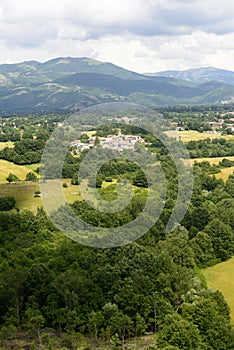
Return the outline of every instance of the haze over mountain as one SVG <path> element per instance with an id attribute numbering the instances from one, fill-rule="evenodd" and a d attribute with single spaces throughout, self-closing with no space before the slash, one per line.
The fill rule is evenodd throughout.
<path id="1" fill-rule="evenodd" d="M 179 71 L 180 70 L 171 70 L 155 73 L 149 73 L 145 75 L 150 76 L 160 76 L 179 79 L 186 80 L 196 83 L 203 83 L 213 81 L 217 81 L 232 85 L 234 85 L 234 72 L 222 69 L 220 69 L 213 67 L 205 67 L 201 68 L 197 68 Z"/>
<path id="2" fill-rule="evenodd" d="M 144 75 L 129 71 L 110 63 L 105 63 L 87 58 L 58 58 L 42 63 L 35 61 L 29 61 L 16 64 L 6 64 L 0 65 L 0 112 L 5 113 L 68 110 L 75 110 L 96 104 L 106 102 L 121 101 L 132 102 L 153 107 L 181 104 L 203 104 L 232 102 L 234 98 L 234 73 L 215 69 L 212 68 L 173 73 L 164 72 L 158 73 L 154 76 Z"/>

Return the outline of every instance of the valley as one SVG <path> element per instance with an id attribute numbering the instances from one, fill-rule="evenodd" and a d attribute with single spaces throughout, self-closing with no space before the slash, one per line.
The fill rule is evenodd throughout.
<path id="1" fill-rule="evenodd" d="M 111 119 L 95 111 L 88 123 L 84 116 L 80 115 L 81 132 L 69 142 L 60 175 L 62 192 L 66 200 L 66 204 L 56 196 L 58 177 L 56 170 L 60 159 L 53 154 L 60 154 L 65 138 L 60 125 L 73 113 L 70 109 L 62 112 L 18 113 L 14 115 L 2 115 L 0 129 L 0 301 L 0 349 L 81 350 L 109 350 L 126 349 L 147 350 L 172 348 L 178 350 L 185 339 L 191 350 L 209 349 L 216 350 L 231 350 L 234 343 L 232 283 L 234 246 L 233 220 L 234 158 L 234 138 L 232 127 L 233 104 L 223 105 L 211 105 L 158 107 L 144 118 L 141 108 L 132 114 L 124 111 L 124 117 L 111 111 Z M 187 173 L 186 156 L 181 153 L 181 167 L 176 168 L 173 152 L 183 142 L 186 147 L 193 169 L 193 188 L 190 201 L 179 224 L 169 232 L 167 225 L 173 214 L 180 188 L 182 200 L 179 204 L 184 204 L 189 187 L 189 182 L 181 189 L 179 169 L 183 175 Z M 118 237 L 105 235 L 106 229 L 113 230 L 127 226 L 140 216 L 152 195 L 154 199 L 149 207 L 157 218 L 145 234 L 141 234 L 147 221 L 152 219 L 149 214 L 131 230 L 132 237 L 126 237 L 118 247 Z M 70 227 L 69 217 L 65 214 L 68 207 L 87 227 L 77 229 L 75 239 L 71 239 L 60 228 L 59 224 Z M 45 211 L 39 180 L 48 184 L 52 213 Z M 54 80 L 58 65 L 62 67 L 60 79 L 67 79 L 63 66 L 69 64 L 58 60 L 50 64 L 50 73 Z M 94 177 L 93 164 L 102 157 L 102 151 L 113 152 L 110 159 L 104 157 L 105 161 Z M 122 209 L 121 197 L 125 183 L 130 183 L 132 196 Z M 40 160 L 52 135 L 52 150 L 48 164 Z M 163 128 L 163 135 L 147 131 L 154 120 Z M 89 151 L 93 154 L 90 161 L 86 163 L 82 180 L 77 175 Z M 100 199 L 110 208 L 116 200 L 120 210 L 106 212 Z M 142 167 L 134 160 L 133 154 L 142 154 Z M 127 79 L 135 79 L 137 83 L 140 78 L 129 71 Z M 94 233 L 87 231 L 90 226 L 98 228 Z M 217 130 L 216 126 L 222 118 L 222 129 Z M 101 240 L 112 245 L 100 247 Z M 101 80 L 113 84 L 113 78 Z M 72 80 L 72 84 L 77 84 L 77 74 Z M 57 140 L 53 133 L 59 129 Z M 160 214 L 156 204 L 161 206 Z M 89 79 L 89 87 L 94 83 Z"/>

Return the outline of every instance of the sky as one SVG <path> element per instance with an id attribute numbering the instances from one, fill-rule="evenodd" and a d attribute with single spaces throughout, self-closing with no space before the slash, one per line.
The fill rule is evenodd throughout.
<path id="1" fill-rule="evenodd" d="M 0 63 L 11 63 L 32 60 L 45 61 L 57 57 L 88 57 L 106 62 L 111 62 L 124 68 L 141 73 L 162 71 L 172 69 L 180 70 L 199 67 L 213 66 L 234 71 L 234 2 L 230 0 L 99 0 L 0 0 Z"/>

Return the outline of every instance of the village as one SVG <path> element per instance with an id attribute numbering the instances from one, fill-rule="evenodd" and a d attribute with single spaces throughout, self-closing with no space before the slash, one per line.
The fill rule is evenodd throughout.
<path id="1" fill-rule="evenodd" d="M 90 138 L 86 141 L 88 142 L 83 142 L 80 140 L 76 140 L 72 142 L 71 143 L 71 147 L 75 150 L 76 154 L 80 154 L 82 151 L 87 150 L 93 147 L 98 145 L 102 147 L 102 148 L 106 148 L 120 152 L 122 152 L 127 149 L 129 150 L 133 150 L 135 146 L 136 143 L 139 143 L 146 144 L 146 143 L 142 137 L 137 135 L 127 135 L 121 134 L 121 131 L 119 131 L 118 135 L 109 135 L 106 137 L 98 137 L 94 135 L 89 137 Z"/>
<path id="2" fill-rule="evenodd" d="M 231 131 L 229 132 L 234 132 L 234 118 L 230 118 L 231 123 L 225 123 L 225 120 L 223 119 L 219 119 L 218 121 L 214 121 L 213 123 L 213 121 L 209 122 L 210 127 L 214 130 L 219 131 L 221 131 L 225 129 Z"/>

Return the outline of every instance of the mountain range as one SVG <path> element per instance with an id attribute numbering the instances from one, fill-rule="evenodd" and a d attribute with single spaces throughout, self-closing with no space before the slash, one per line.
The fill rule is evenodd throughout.
<path id="1" fill-rule="evenodd" d="M 212 81 L 218 81 L 227 84 L 234 85 L 234 72 L 227 70 L 222 69 L 218 69 L 214 67 L 205 67 L 203 68 L 197 68 L 178 71 L 180 70 L 172 70 L 164 71 L 156 73 L 149 73 L 145 75 L 150 76 L 167 77 L 169 78 L 180 79 L 200 84 Z"/>
<path id="2" fill-rule="evenodd" d="M 210 67 L 184 71 L 170 71 L 151 74 L 140 74 L 126 70 L 113 64 L 100 62 L 89 58 L 58 58 L 42 63 L 35 61 L 29 61 L 16 64 L 0 64 L 0 113 L 9 113 L 49 111 L 73 111 L 100 103 L 119 101 L 131 102 L 152 107 L 186 104 L 202 104 L 225 103 L 234 101 L 234 72 L 222 70 Z"/>

